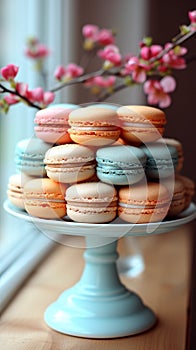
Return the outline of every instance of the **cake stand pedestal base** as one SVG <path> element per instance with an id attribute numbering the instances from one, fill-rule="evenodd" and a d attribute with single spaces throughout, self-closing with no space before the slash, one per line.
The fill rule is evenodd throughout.
<path id="1" fill-rule="evenodd" d="M 121 282 L 119 278 L 116 264 L 118 256 L 117 251 L 117 241 L 105 238 L 100 246 L 94 247 L 94 239 L 87 236 L 87 247 L 84 254 L 85 264 L 84 270 L 80 280 L 72 287 L 61 294 L 59 298 L 46 309 L 45 316 L 46 323 L 53 329 L 62 333 L 87 338 L 114 338 L 127 336 L 137 334 L 145 331 L 154 326 L 156 322 L 156 318 L 153 312 L 145 305 L 137 294 L 127 289 Z"/>

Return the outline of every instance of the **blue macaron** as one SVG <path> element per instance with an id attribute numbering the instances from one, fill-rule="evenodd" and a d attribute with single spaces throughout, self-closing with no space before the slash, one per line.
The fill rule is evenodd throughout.
<path id="1" fill-rule="evenodd" d="M 118 146 L 114 146 L 101 148 L 97 151 L 96 155 L 97 167 L 97 177 L 103 182 L 115 185 L 126 185 L 133 184 L 140 181 L 144 177 L 145 173 L 146 156 L 144 152 L 140 149 L 133 146 L 122 145 Z"/>
<path id="2" fill-rule="evenodd" d="M 51 146 L 50 144 L 46 143 L 40 139 L 36 138 L 31 138 L 27 139 L 23 139 L 19 141 L 16 145 L 15 152 L 15 159 L 16 169 L 20 172 L 22 172 L 30 176 L 42 177 L 46 175 L 44 164 L 43 160 L 46 152 Z"/>
<path id="3" fill-rule="evenodd" d="M 166 178 L 174 175 L 176 168 L 178 164 L 178 154 L 176 148 L 172 146 L 166 145 L 165 143 L 153 142 L 155 143 L 150 143 L 140 147 L 141 150 L 143 150 L 147 157 L 146 168 L 146 172 L 147 178 L 151 179 L 155 179 Z"/>

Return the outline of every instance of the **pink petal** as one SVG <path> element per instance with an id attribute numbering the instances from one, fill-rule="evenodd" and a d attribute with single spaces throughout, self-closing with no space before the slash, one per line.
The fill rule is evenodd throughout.
<path id="1" fill-rule="evenodd" d="M 159 101 L 158 97 L 154 94 L 149 94 L 147 99 L 149 104 L 153 105 L 157 105 Z"/>
<path id="2" fill-rule="evenodd" d="M 162 87 L 165 93 L 166 92 L 171 92 L 175 90 L 176 86 L 176 82 L 174 78 L 170 76 L 165 76 L 167 77 L 162 78 L 160 82 L 160 84 Z"/>
<path id="3" fill-rule="evenodd" d="M 161 108 L 165 108 L 169 106 L 171 103 L 171 97 L 169 95 L 165 94 L 164 97 L 161 98 L 159 104 L 159 105 Z"/>

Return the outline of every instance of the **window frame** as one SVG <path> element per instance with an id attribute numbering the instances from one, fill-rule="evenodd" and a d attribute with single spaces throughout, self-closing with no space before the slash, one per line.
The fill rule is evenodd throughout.
<path id="1" fill-rule="evenodd" d="M 1 136 L 0 140 L 1 148 L 0 156 L 1 168 L 0 180 L 1 196 L 1 204 L 0 213 L 1 217 L 0 238 L 0 263 L 1 267 L 0 272 L 0 312 L 4 309 L 15 294 L 17 290 L 28 276 L 46 255 L 50 252 L 55 243 L 39 232 L 32 223 L 30 228 L 28 223 L 21 222 L 21 219 L 16 218 L 5 212 L 2 205 L 7 198 L 7 185 L 9 176 L 15 173 L 14 155 L 16 143 L 21 139 L 33 136 L 33 121 L 36 110 L 21 104 L 11 107 L 7 115 L 0 115 Z M 63 61 L 69 61 L 69 35 L 65 41 L 64 29 L 68 30 L 71 18 L 70 18 L 73 1 L 69 0 L 58 0 L 54 2 L 53 0 L 20 0 L 3 0 L 1 4 L 2 8 L 1 15 L 4 20 L 2 26 L 0 35 L 5 51 L 0 60 L 0 66 L 3 67 L 9 63 L 13 63 L 19 66 L 19 72 L 17 76 L 17 80 L 27 82 L 31 89 L 37 86 L 42 86 L 41 78 L 33 69 L 33 62 L 27 59 L 24 54 L 25 40 L 29 37 L 34 36 L 51 48 L 51 54 L 47 60 L 46 67 L 49 77 L 57 65 Z M 56 95 L 55 103 L 59 103 L 62 98 L 67 99 L 69 95 L 68 91 Z M 62 48 L 62 42 L 66 45 Z M 49 84 L 53 84 L 50 80 Z"/>

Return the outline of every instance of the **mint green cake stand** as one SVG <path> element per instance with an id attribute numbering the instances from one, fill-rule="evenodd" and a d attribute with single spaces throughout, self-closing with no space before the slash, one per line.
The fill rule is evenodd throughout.
<path id="1" fill-rule="evenodd" d="M 116 263 L 118 258 L 117 249 L 118 238 L 124 234 L 134 236 L 148 235 L 168 232 L 195 219 L 196 215 L 196 206 L 192 203 L 189 208 L 174 220 L 159 222 L 161 223 L 140 224 L 132 225 L 118 221 L 108 224 L 86 224 L 69 222 L 65 220 L 48 220 L 29 217 L 26 213 L 15 208 L 7 201 L 4 206 L 7 211 L 11 214 L 34 223 L 41 230 L 56 238 L 59 234 L 67 235 L 84 236 L 86 240 L 86 249 L 84 254 L 85 266 L 80 280 L 72 287 L 63 292 L 56 301 L 49 305 L 45 312 L 44 318 L 48 326 L 57 331 L 62 333 L 80 337 L 93 338 L 114 338 L 128 336 L 140 333 L 146 331 L 155 325 L 157 321 L 155 314 L 149 307 L 145 305 L 140 297 L 134 292 L 127 289 L 120 281 Z M 71 267 L 69 267 L 67 273 L 71 272 Z"/>

